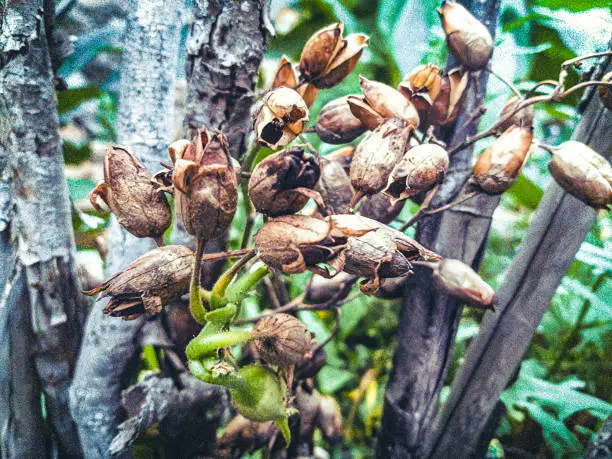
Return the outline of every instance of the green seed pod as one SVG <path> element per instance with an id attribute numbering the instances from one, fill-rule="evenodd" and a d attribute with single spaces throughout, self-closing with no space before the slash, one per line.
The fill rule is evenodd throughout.
<path id="1" fill-rule="evenodd" d="M 286 391 L 278 377 L 270 368 L 257 365 L 248 365 L 237 370 L 238 375 L 247 383 L 234 387 L 230 387 L 230 392 L 234 403 L 238 412 L 249 419 L 258 422 L 274 421 L 280 418 L 286 417 L 286 410 L 284 405 L 285 391 Z"/>

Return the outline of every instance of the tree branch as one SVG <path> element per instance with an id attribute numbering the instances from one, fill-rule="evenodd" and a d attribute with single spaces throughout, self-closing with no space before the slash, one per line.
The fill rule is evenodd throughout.
<path id="1" fill-rule="evenodd" d="M 0 413 L 2 449 L 10 457 L 45 457 L 53 451 L 63 457 L 79 457 L 81 453 L 77 432 L 68 409 L 68 390 L 80 341 L 84 307 L 74 264 L 74 243 L 67 185 L 65 180 L 51 65 L 41 10 L 42 2 L 37 0 L 8 3 L 0 12 L 0 233 L 1 240 L 0 261 L 7 271 L 1 276 L 2 317 L 0 335 L 6 338 L 6 359 L 10 360 L 0 373 L 0 387 L 4 388 Z M 48 430 L 40 431 L 45 428 L 40 409 L 41 390 L 45 396 Z"/>
<path id="2" fill-rule="evenodd" d="M 499 307 L 496 313 L 486 312 L 479 334 L 471 344 L 466 355 L 466 360 L 453 386 L 451 395 L 436 423 L 435 447 L 431 456 L 442 457 L 451 453 L 459 457 L 470 456 L 474 453 L 481 433 L 489 420 L 497 401 L 518 367 L 535 331 L 559 284 L 574 259 L 575 255 L 596 218 L 597 211 L 567 194 L 554 180 L 547 189 L 533 217 L 528 231 L 515 257 L 507 268 L 504 281 L 498 292 Z M 612 153 L 612 138 L 608 135 L 612 128 L 612 116 L 595 95 L 591 100 L 572 138 L 585 143 L 608 158 Z"/>
<path id="3" fill-rule="evenodd" d="M 181 19 L 181 8 L 179 3 L 156 0 L 129 0 L 128 14 L 123 57 L 118 120 L 118 141 L 132 150 L 150 171 L 158 170 L 160 161 L 167 159 L 167 147 L 173 139 L 172 124 L 174 105 L 174 84 L 180 39 Z M 71 389 L 71 407 L 73 415 L 78 424 L 85 456 L 91 458 L 109 457 L 108 448 L 117 431 L 121 415 L 120 396 L 123 375 L 130 370 L 130 365 L 139 350 L 137 339 L 146 320 L 123 321 L 102 316 L 102 304 L 96 304 L 88 319 L 84 340 Z M 109 239 L 110 252 L 107 261 L 106 274 L 114 274 L 136 258 L 155 246 L 151 240 L 137 238 L 124 231 L 113 217 Z M 128 450 L 122 457 L 130 455 Z"/>
<path id="4" fill-rule="evenodd" d="M 398 329 L 397 343 L 392 370 L 386 390 L 381 430 L 379 434 L 377 457 L 421 457 L 427 455 L 427 438 L 430 434 L 429 423 L 437 409 L 439 395 L 452 353 L 455 334 L 462 307 L 458 302 L 434 288 L 428 270 L 418 270 L 405 293 Z M 467 202 L 442 213 L 425 216 L 419 224 L 416 235 L 419 242 L 446 257 L 460 259 L 472 265 L 477 264 L 483 249 L 492 214 L 500 198 L 483 195 L 477 195 Z M 441 133 L 441 139 L 451 148 L 476 132 L 478 122 L 472 116 L 483 103 L 488 73 L 480 72 L 471 74 L 461 114 L 451 128 Z M 462 193 L 467 193 L 464 187 L 471 172 L 472 150 L 468 148 L 452 156 L 449 172 L 430 203 L 431 208 L 441 207 L 451 202 Z M 478 1 L 462 2 L 494 35 L 499 9 L 499 0 Z M 451 61 L 446 66 L 451 67 L 456 63 Z"/>

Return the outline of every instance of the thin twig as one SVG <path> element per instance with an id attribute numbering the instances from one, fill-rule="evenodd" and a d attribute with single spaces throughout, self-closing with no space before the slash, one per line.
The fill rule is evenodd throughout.
<path id="1" fill-rule="evenodd" d="M 258 316 L 249 318 L 241 319 L 234 322 L 237 325 L 241 325 L 256 322 L 265 317 L 280 313 L 285 313 L 301 311 L 307 311 L 328 310 L 334 308 L 339 307 L 352 301 L 360 295 L 360 293 L 356 293 L 338 302 L 331 300 L 323 303 L 305 304 L 303 302 L 305 295 L 303 294 L 297 297 L 293 300 L 279 308 L 274 310 L 268 310 L 264 313 Z"/>
<path id="2" fill-rule="evenodd" d="M 316 148 L 305 138 L 303 134 L 299 134 L 298 136 L 303 143 L 317 156 L 321 156 L 320 155 Z"/>
<path id="3" fill-rule="evenodd" d="M 453 149 L 448 152 L 451 155 L 463 149 L 477 141 L 495 134 L 498 128 L 520 111 L 529 106 L 542 102 L 556 102 L 566 97 L 576 91 L 585 87 L 594 85 L 603 86 L 612 86 L 612 82 L 596 81 L 588 81 L 579 84 L 563 92 L 558 93 L 559 87 L 549 95 L 545 95 L 535 96 L 525 100 L 519 104 L 507 114 L 501 118 L 488 129 L 472 137 L 467 138 Z"/>
<path id="4" fill-rule="evenodd" d="M 543 86 L 552 86 L 556 89 L 558 86 L 558 81 L 552 80 L 543 80 L 538 83 L 531 88 L 526 94 L 525 99 L 530 98 L 534 92 L 535 94 L 535 90 Z"/>
<path id="5" fill-rule="evenodd" d="M 606 51 L 602 52 L 599 52 L 581 56 L 568 60 L 562 63 L 561 66 L 562 69 L 566 69 L 571 66 L 579 62 L 587 59 L 608 56 L 612 56 L 612 51 Z"/>
<path id="6" fill-rule="evenodd" d="M 508 80 L 499 74 L 494 71 L 490 66 L 489 66 L 485 68 L 485 70 L 494 76 L 503 83 L 521 100 L 522 96 L 519 90 Z"/>
<path id="7" fill-rule="evenodd" d="M 420 208 L 414 216 L 403 225 L 399 230 L 403 232 L 415 223 L 419 221 L 423 216 L 427 215 L 431 215 L 445 211 L 455 206 L 464 202 L 477 195 L 480 191 L 475 190 L 460 197 L 454 201 L 447 204 L 434 209 Z"/>
<path id="8" fill-rule="evenodd" d="M 206 254 L 203 255 L 202 260 L 204 262 L 222 261 L 231 258 L 238 257 L 242 257 L 249 254 L 255 250 L 253 249 L 241 249 L 237 250 Z"/>

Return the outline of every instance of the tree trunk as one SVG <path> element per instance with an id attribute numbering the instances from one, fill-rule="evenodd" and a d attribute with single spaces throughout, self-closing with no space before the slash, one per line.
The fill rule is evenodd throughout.
<path id="1" fill-rule="evenodd" d="M 432 455 L 436 457 L 446 457 L 449 453 L 459 457 L 471 456 L 476 449 L 480 435 L 492 414 L 501 393 L 506 387 L 517 370 L 524 354 L 561 280 L 571 265 L 580 246 L 596 218 L 597 211 L 568 194 L 554 180 L 548 187 L 533 217 L 527 234 L 507 270 L 504 280 L 498 292 L 499 306 L 497 312 L 486 312 L 480 332 L 468 349 L 465 362 L 453 385 L 451 395 L 436 423 L 436 445 Z M 584 115 L 571 138 L 584 143 L 609 158 L 612 153 L 612 115 L 601 103 L 595 93 L 586 108 Z"/>
<path id="2" fill-rule="evenodd" d="M 221 131 L 227 136 L 232 156 L 239 159 L 246 150 L 248 134 L 251 130 L 250 112 L 254 101 L 254 92 L 259 68 L 266 48 L 268 31 L 268 24 L 265 0 L 239 0 L 228 2 L 220 0 L 195 0 L 194 5 L 194 20 L 191 26 L 187 43 L 187 66 L 186 70 L 188 87 L 184 123 L 184 135 L 190 139 L 200 127 Z M 201 269 L 205 287 L 210 287 L 220 273 L 223 262 L 206 263 Z M 206 253 L 225 251 L 227 240 L 227 233 L 207 242 Z M 178 222 L 177 236 L 180 240 L 192 242 L 182 230 L 182 223 Z"/>
<path id="3" fill-rule="evenodd" d="M 182 2 L 169 2 L 161 0 L 129 0 L 128 14 L 123 56 L 118 121 L 118 142 L 133 151 L 150 171 L 160 170 L 159 161 L 167 161 L 167 147 L 173 139 L 174 86 L 180 38 Z M 83 345 L 80 353 L 70 397 L 73 416 L 78 424 L 84 451 L 86 458 L 110 457 L 109 446 L 116 433 L 122 414 L 120 394 L 124 377 L 139 354 L 139 336 L 146 322 L 143 317 L 129 322 L 103 316 L 101 304 L 95 304 L 88 318 Z M 152 240 L 136 238 L 123 230 L 113 217 L 109 238 L 109 254 L 105 272 L 109 276 L 119 271 L 136 258 L 154 247 Z M 131 456 L 128 449 L 122 456 Z"/>
<path id="4" fill-rule="evenodd" d="M 121 393 L 122 378 L 137 355 L 141 341 L 167 347 L 167 338 L 158 321 L 145 323 L 143 318 L 127 322 L 101 316 L 101 306 L 96 306 L 89 319 L 72 395 L 72 405 L 85 445 L 87 457 L 107 457 L 111 451 L 115 454 L 130 455 L 129 446 L 143 430 L 157 422 L 168 453 L 175 457 L 190 457 L 208 455 L 216 437 L 216 431 L 227 403 L 223 392 L 184 373 L 171 380 L 162 376 L 150 377 Z M 230 133 L 230 140 L 240 133 L 246 137 L 248 109 L 244 113 L 244 104 L 251 105 L 257 72 L 264 50 L 265 36 L 255 37 L 254 30 L 263 35 L 263 6 L 261 2 L 243 1 L 202 4 L 195 2 L 196 18 L 191 30 L 188 48 L 190 66 L 190 91 L 187 102 L 188 113 L 185 124 L 198 123 Z M 159 169 L 159 161 L 168 161 L 167 148 L 173 139 L 172 126 L 174 98 L 173 88 L 181 22 L 179 5 L 158 0 L 133 2 L 125 42 L 118 124 L 118 140 L 133 150 L 151 171 Z M 135 239 L 114 223 L 111 228 L 107 274 L 112 274 L 152 247 L 151 242 Z M 191 238 L 179 230 L 173 234 L 174 242 L 188 244 Z M 173 335 L 179 353 L 184 345 L 180 330 L 175 329 Z M 129 418 L 121 425 L 122 403 L 128 410 Z M 100 342 L 109 347 L 112 352 L 100 353 Z M 257 57 L 248 51 L 261 42 Z M 143 394 L 143 399 L 134 405 L 133 394 Z M 171 308 L 170 314 L 180 313 L 182 308 Z M 164 338 L 156 341 L 155 334 Z M 212 49 L 220 55 L 216 58 Z M 222 105 L 224 110 L 216 111 Z"/>
<path id="5" fill-rule="evenodd" d="M 79 457 L 81 453 L 77 432 L 68 409 L 68 390 L 80 341 L 84 304 L 74 266 L 74 245 L 69 197 L 63 169 L 63 161 L 53 86 L 53 78 L 42 16 L 42 3 L 38 0 L 8 2 L 0 11 L 0 218 L 0 280 L 3 291 L 0 297 L 0 338 L 4 344 L 0 360 L 0 425 L 3 457 L 44 457 L 58 454 L 62 457 Z M 41 415 L 41 390 L 47 415 L 48 429 Z"/>
<path id="6" fill-rule="evenodd" d="M 381 430 L 378 438 L 377 455 L 382 458 L 426 457 L 430 422 L 438 409 L 439 395 L 452 354 L 455 335 L 462 309 L 461 304 L 433 287 L 429 270 L 419 269 L 407 285 L 398 328 L 396 349 L 389 381 L 386 389 Z M 477 268 L 484 248 L 492 214 L 500 198 L 481 194 L 441 214 L 425 217 L 417 228 L 417 241 L 446 257 L 459 259 Z M 484 101 L 487 78 L 486 72 L 472 74 L 462 109 L 462 113 L 450 129 L 442 133 L 449 149 L 477 132 L 478 120 L 473 117 Z M 451 202 L 464 190 L 472 168 L 472 147 L 452 155 L 449 172 L 431 203 L 432 208 Z M 477 1 L 461 1 L 494 35 L 499 9 L 500 0 Z"/>

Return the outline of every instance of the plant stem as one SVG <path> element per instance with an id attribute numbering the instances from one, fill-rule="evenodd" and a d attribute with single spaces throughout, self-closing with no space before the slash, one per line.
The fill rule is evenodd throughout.
<path id="1" fill-rule="evenodd" d="M 519 104 L 511 111 L 501 118 L 488 129 L 472 137 L 468 138 L 449 151 L 449 156 L 463 149 L 479 140 L 495 134 L 500 126 L 521 110 L 531 105 L 542 102 L 557 102 L 578 90 L 586 87 L 595 85 L 600 86 L 612 86 L 612 82 L 596 81 L 586 81 L 578 84 L 563 92 L 559 92 L 563 86 L 559 85 L 550 95 L 545 95 L 535 96 L 525 100 Z"/>
<path id="2" fill-rule="evenodd" d="M 243 331 L 230 331 L 211 334 L 213 335 L 201 333 L 188 343 L 186 350 L 186 354 L 189 360 L 198 360 L 212 356 L 215 356 L 218 349 L 235 345 L 245 343 L 255 338 L 251 332 Z"/>
<path id="3" fill-rule="evenodd" d="M 522 95 L 518 89 L 508 80 L 499 74 L 494 71 L 489 65 L 485 70 L 494 76 L 503 83 L 516 95 L 518 99 L 522 99 Z"/>
<path id="4" fill-rule="evenodd" d="M 206 243 L 206 241 L 200 238 L 197 238 L 196 243 L 194 262 L 190 284 L 190 310 L 191 314 L 196 321 L 201 324 L 207 323 L 205 317 L 206 311 L 201 300 L 200 291 L 200 272 L 203 254 Z"/>
<path id="5" fill-rule="evenodd" d="M 240 303 L 248 291 L 258 282 L 267 275 L 269 274 L 268 268 L 262 263 L 255 269 L 242 275 L 232 284 L 228 287 L 225 296 L 226 301 L 229 302 Z"/>
<path id="6" fill-rule="evenodd" d="M 254 221 L 252 214 L 253 208 L 248 195 L 248 188 L 250 177 L 250 173 L 252 172 L 253 164 L 259 150 L 257 143 L 253 142 L 246 153 L 242 165 L 242 171 L 248 175 L 241 174 L 241 185 L 243 196 L 242 206 L 246 217 L 246 221 L 241 242 L 241 249 L 245 249 L 248 245 Z"/>
<path id="7" fill-rule="evenodd" d="M 557 373 L 573 344 L 577 339 L 582 328 L 583 323 L 592 305 L 590 300 L 586 299 L 583 303 L 577 319 L 572 328 L 569 335 L 567 337 L 562 343 L 561 348 L 554 362 L 545 375 L 545 379 L 548 379 Z M 607 273 L 603 273 L 598 277 L 593 286 L 592 290 L 595 292 L 601 285 L 607 276 Z"/>
<path id="8" fill-rule="evenodd" d="M 419 208 L 419 210 L 414 214 L 412 218 L 405 223 L 400 229 L 401 233 L 405 231 L 412 225 L 420 220 L 423 216 L 428 215 L 432 215 L 449 209 L 468 200 L 476 195 L 480 192 L 476 190 L 466 194 L 447 204 L 434 209 L 428 209 L 425 207 Z"/>
<path id="9" fill-rule="evenodd" d="M 212 289 L 211 306 L 212 309 L 216 309 L 222 306 L 225 297 L 226 289 L 240 269 L 250 260 L 255 256 L 255 252 L 252 251 L 243 257 L 222 274 L 216 282 Z"/>

